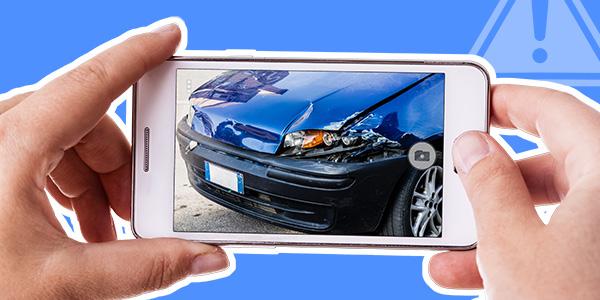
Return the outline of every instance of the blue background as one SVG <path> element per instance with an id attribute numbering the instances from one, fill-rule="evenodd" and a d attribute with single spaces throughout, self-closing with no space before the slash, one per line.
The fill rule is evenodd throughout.
<path id="1" fill-rule="evenodd" d="M 64 3 L 53 1 L 36 2 L 20 1 L 2 2 L 0 12 L 0 65 L 1 69 L 0 94 L 16 87 L 34 83 L 52 71 L 68 63 L 102 43 L 132 28 L 146 25 L 164 17 L 179 16 L 186 22 L 189 30 L 188 49 L 219 49 L 236 48 L 266 50 L 305 51 L 417 52 L 432 53 L 468 53 L 497 5 L 496 1 L 372 1 L 357 3 L 350 2 L 304 1 L 293 3 L 270 1 L 186 1 L 150 2 L 103 1 L 99 3 L 77 2 Z M 416 299 L 463 298 L 439 295 L 427 287 L 421 276 L 422 257 L 406 257 L 288 254 L 274 255 L 237 255 L 237 270 L 231 277 L 211 282 L 193 284 L 173 294 L 170 298 L 182 299 L 219 297 L 225 299 L 248 297 L 266 299 L 382 298 L 387 297 Z M 506 136 L 516 153 L 533 149 L 537 146 L 516 136 Z M 600 23 L 600 2 L 589 0 L 581 0 L 594 22 Z M 582 84 L 574 86 L 595 100 L 600 98 L 600 89 L 593 84 Z M 568 52 L 570 48 L 591 46 L 564 44 L 545 45 L 550 56 L 556 51 Z M 539 19 L 520 18 L 520 28 L 540 26 Z M 491 60 L 496 67 L 508 66 L 511 58 L 499 56 Z M 552 73 L 579 73 L 567 68 L 568 57 Z M 549 13 L 547 22 L 559 22 Z M 118 112 L 124 118 L 125 110 L 122 104 Z M 546 78 L 542 75 L 527 74 L 531 78 Z M 598 78 L 597 74 L 587 74 L 591 78 Z M 532 63 L 531 71 L 537 70 L 536 65 Z"/>

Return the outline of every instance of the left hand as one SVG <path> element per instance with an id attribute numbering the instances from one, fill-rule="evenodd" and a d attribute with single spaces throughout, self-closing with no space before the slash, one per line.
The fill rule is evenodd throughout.
<path id="1" fill-rule="evenodd" d="M 0 102 L 0 265 L 0 288 L 3 297 L 33 299 L 64 298 L 120 298 L 166 287 L 189 275 L 212 272 L 228 267 L 226 254 L 218 247 L 175 239 L 162 239 L 117 241 L 110 209 L 127 221 L 131 212 L 131 152 L 130 145 L 121 131 L 106 113 L 112 100 L 119 96 L 145 73 L 171 56 L 179 43 L 181 33 L 176 25 L 168 25 L 155 31 L 134 36 L 54 80 L 39 90 Z M 68 238 L 56 218 L 46 195 L 46 190 L 62 205 L 76 212 L 83 236 L 89 243 L 80 243 Z"/>

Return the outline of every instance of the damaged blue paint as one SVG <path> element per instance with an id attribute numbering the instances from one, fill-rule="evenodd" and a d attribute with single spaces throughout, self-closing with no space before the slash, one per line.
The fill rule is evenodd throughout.
<path id="1" fill-rule="evenodd" d="M 403 146 L 407 147 L 420 140 L 426 140 L 443 134 L 444 88 L 444 74 L 433 74 L 407 91 L 399 95 L 392 100 L 375 109 L 359 122 L 349 128 L 351 135 L 355 135 L 364 131 L 372 131 L 390 140 L 398 142 Z"/>
<path id="2" fill-rule="evenodd" d="M 391 140 L 402 141 L 402 136 L 413 135 L 422 139 L 440 133 L 443 127 L 443 74 L 413 73 L 339 72 L 327 72 L 251 70 L 236 70 L 224 72 L 196 89 L 189 98 L 194 114 L 191 124 L 192 129 L 201 134 L 235 146 L 261 152 L 274 154 L 280 146 L 284 136 L 289 133 L 304 130 L 331 130 L 342 134 L 351 130 L 355 132 L 369 129 Z M 349 128 L 343 127 L 363 119 Z"/>

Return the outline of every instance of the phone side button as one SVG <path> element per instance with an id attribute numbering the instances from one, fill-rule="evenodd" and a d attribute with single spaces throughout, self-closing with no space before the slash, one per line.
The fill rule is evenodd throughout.
<path id="1" fill-rule="evenodd" d="M 149 155 L 150 131 L 149 127 L 145 127 L 144 130 L 144 153 L 143 151 L 144 164 L 143 168 L 144 172 L 148 172 L 149 170 Z"/>

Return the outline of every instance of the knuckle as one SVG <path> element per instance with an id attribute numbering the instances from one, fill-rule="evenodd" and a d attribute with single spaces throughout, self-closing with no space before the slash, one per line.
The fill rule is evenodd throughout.
<path id="1" fill-rule="evenodd" d="M 493 157 L 489 157 L 489 159 L 479 166 L 481 166 L 481 172 L 480 176 L 484 179 L 491 179 L 497 177 L 503 176 L 507 171 L 507 167 L 505 163 L 499 162 L 495 159 Z"/>
<path id="2" fill-rule="evenodd" d="M 149 63 L 147 60 L 148 52 L 150 48 L 151 41 L 151 37 L 146 35 L 141 35 L 136 37 L 135 37 L 137 42 L 130 44 L 128 48 L 129 52 L 131 53 L 130 58 L 134 63 L 131 65 L 141 68 L 141 72 L 145 73 L 151 68 Z"/>
<path id="3" fill-rule="evenodd" d="M 496 185 L 505 185 L 510 173 L 509 166 L 504 162 L 500 162 L 492 157 L 488 157 L 473 167 L 470 178 L 470 181 L 474 183 L 472 186 L 472 190 L 475 195 L 480 195 L 491 188 L 495 188 Z"/>
<path id="4" fill-rule="evenodd" d="M 10 122 L 3 122 L 4 118 L 0 118 L 0 150 L 5 149 L 4 145 L 10 145 L 10 141 L 9 141 L 11 129 L 10 126 L 15 126 L 10 124 Z M 5 156 L 6 155 L 1 155 L 0 158 Z"/>
<path id="5" fill-rule="evenodd" d="M 143 288 L 149 291 L 162 289 L 167 287 L 175 281 L 176 281 L 178 277 L 177 266 L 168 256 L 164 255 L 159 255 L 153 260 L 150 272 L 146 275 L 146 279 L 143 284 Z"/>
<path id="6" fill-rule="evenodd" d="M 155 40 L 154 36 L 150 34 L 141 34 L 130 38 L 135 42 L 131 43 L 131 44 L 139 54 L 143 54 L 147 49 L 151 47 L 151 46 Z"/>
<path id="7" fill-rule="evenodd" d="M 8 119 L 3 116 L 0 120 L 0 165 L 6 168 L 14 164 L 17 165 L 24 162 L 30 162 L 34 161 L 31 154 L 35 153 L 35 148 L 29 147 L 27 143 L 30 142 L 32 137 L 29 135 L 23 134 L 23 122 L 17 118 Z"/>
<path id="8" fill-rule="evenodd" d="M 565 91 L 558 90 L 549 88 L 541 88 L 543 92 L 539 94 L 542 96 L 537 99 L 537 107 L 545 107 L 548 105 L 555 105 L 558 103 L 568 104 L 579 103 L 580 101 L 573 95 Z"/>
<path id="9" fill-rule="evenodd" d="M 95 85 L 99 82 L 109 82 L 109 73 L 106 64 L 97 58 L 93 58 L 80 66 L 74 69 L 68 73 L 70 79 L 78 83 L 85 84 L 93 84 Z"/>

